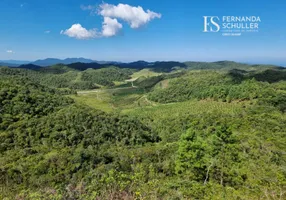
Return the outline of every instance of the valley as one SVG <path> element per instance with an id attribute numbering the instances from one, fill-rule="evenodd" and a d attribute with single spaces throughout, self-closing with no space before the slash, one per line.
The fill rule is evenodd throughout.
<path id="1" fill-rule="evenodd" d="M 264 65 L 250 65 L 227 61 L 221 61 L 212 63 L 196 62 L 159 62 L 149 63 L 140 61 L 132 63 L 93 64 L 89 63 L 58 64 L 45 67 L 37 67 L 29 65 L 17 67 L 0 67 L 0 175 L 1 199 L 278 199 L 286 199 L 286 136 L 286 69 L 278 66 Z"/>

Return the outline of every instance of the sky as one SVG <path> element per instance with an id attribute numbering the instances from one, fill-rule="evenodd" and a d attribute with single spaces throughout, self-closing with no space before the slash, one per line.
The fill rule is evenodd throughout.
<path id="1" fill-rule="evenodd" d="M 286 64 L 286 0 L 271 1 L 267 0 L 242 0 L 238 1 L 214 0 L 178 0 L 174 1 L 168 0 L 104 0 L 50 0 L 46 1 L 40 0 L 0 0 L 0 60 L 34 60 L 46 58 L 55 58 L 82 57 L 96 60 L 115 61 L 134 61 L 138 60 L 155 61 L 163 60 L 190 61 L 207 61 L 230 60 L 242 62 L 257 63 Z M 221 22 L 223 16 L 260 16 L 259 32 L 244 33 L 240 36 L 223 36 L 221 32 L 204 32 L 205 25 L 204 16 L 218 16 Z M 207 30 L 210 30 L 212 24 L 208 24 Z"/>

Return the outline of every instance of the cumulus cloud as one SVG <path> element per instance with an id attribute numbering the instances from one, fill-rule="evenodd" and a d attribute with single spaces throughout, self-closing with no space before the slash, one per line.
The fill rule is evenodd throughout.
<path id="1" fill-rule="evenodd" d="M 98 33 L 96 29 L 92 29 L 88 30 L 80 25 L 82 24 L 76 24 L 72 25 L 69 29 L 63 30 L 60 33 L 77 39 L 89 39 L 103 37 L 109 37 L 116 36 L 120 31 L 123 27 L 123 25 L 117 21 L 120 20 L 126 22 L 130 25 L 130 27 L 134 29 L 139 28 L 145 25 L 155 18 L 161 18 L 161 14 L 149 10 L 145 11 L 142 7 L 138 6 L 139 7 L 134 7 L 127 4 L 118 4 L 117 6 L 112 4 L 103 3 L 99 7 L 90 5 L 87 6 L 81 5 L 81 10 L 90 10 L 91 13 L 99 15 L 103 17 L 102 31 Z"/>
<path id="2" fill-rule="evenodd" d="M 117 34 L 120 30 L 121 28 L 122 30 L 122 24 L 121 24 L 116 20 L 118 19 L 113 19 L 109 17 L 104 17 L 104 20 L 102 30 L 102 36 L 107 37 L 109 37 L 117 35 Z"/>
<path id="3" fill-rule="evenodd" d="M 103 22 L 102 31 L 103 32 L 97 32 L 96 29 L 87 30 L 86 28 L 82 27 L 82 25 L 80 24 L 76 24 L 72 25 L 69 29 L 65 30 L 62 30 L 60 33 L 76 39 L 84 40 L 102 37 L 111 37 L 117 35 L 118 33 L 122 28 L 122 24 L 121 24 L 116 20 L 118 19 L 114 19 L 107 17 L 105 17 Z"/>
<path id="4" fill-rule="evenodd" d="M 66 30 L 62 30 L 61 33 L 62 34 L 66 35 L 70 37 L 73 37 L 77 39 L 83 39 L 81 40 L 95 38 L 99 35 L 98 34 L 96 30 L 97 29 L 92 29 L 88 30 L 85 28 L 80 25 L 82 24 L 75 24 L 70 27 L 70 28 Z"/>
<path id="5" fill-rule="evenodd" d="M 5 52 L 13 54 L 14 53 L 16 53 L 12 50 L 8 50 Z"/>
<path id="6" fill-rule="evenodd" d="M 98 14 L 99 14 L 105 17 L 118 18 L 123 20 L 129 23 L 132 29 L 133 28 L 138 28 L 146 24 L 152 20 L 153 19 L 157 18 L 161 18 L 161 14 L 160 13 L 156 13 L 152 11 L 148 10 L 145 12 L 142 7 L 138 6 L 139 7 L 133 7 L 127 4 L 119 4 L 117 5 L 118 6 L 110 4 L 104 3 L 99 6 L 99 9 Z"/>

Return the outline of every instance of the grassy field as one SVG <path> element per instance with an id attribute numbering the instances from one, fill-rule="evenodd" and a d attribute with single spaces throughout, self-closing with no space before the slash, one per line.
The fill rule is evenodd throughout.
<path id="1" fill-rule="evenodd" d="M 158 76 L 162 74 L 163 73 L 159 73 L 149 70 L 151 69 L 144 69 L 142 70 L 141 70 L 137 72 L 136 72 L 131 76 L 133 80 L 134 79 L 144 76 L 145 77 L 149 77 Z"/>
<path id="2" fill-rule="evenodd" d="M 158 76 L 162 74 L 162 73 L 153 72 L 152 70 L 148 69 L 144 69 L 142 70 L 141 70 L 132 74 L 130 79 L 128 80 L 134 80 L 134 81 L 140 77 L 144 77 L 149 78 L 149 77 Z M 131 83 L 132 82 L 120 81 L 113 81 L 114 85 L 115 83 L 115 88 L 120 87 L 128 87 L 132 86 Z"/>
<path id="3" fill-rule="evenodd" d="M 214 113 L 212 112 L 224 113 L 226 112 L 232 114 L 236 114 L 240 112 L 242 107 L 249 105 L 249 102 L 239 103 L 234 103 L 236 102 L 230 103 L 222 102 L 210 100 L 207 100 L 201 101 L 192 100 L 190 101 L 176 103 L 162 104 L 156 103 L 155 105 L 151 106 L 140 107 L 131 109 L 127 109 L 123 110 L 123 113 L 126 114 L 136 115 L 140 116 L 145 115 L 150 115 L 152 112 L 152 116 L 155 118 L 163 115 L 168 117 L 171 116 L 175 116 L 181 113 L 197 114 L 204 113 Z"/>
<path id="4" fill-rule="evenodd" d="M 121 88 L 107 89 L 102 89 L 86 91 L 79 91 L 77 95 L 70 95 L 70 97 L 74 99 L 77 103 L 87 105 L 90 107 L 101 110 L 107 112 L 117 111 L 120 110 L 124 109 L 137 107 L 137 105 L 140 105 L 144 103 L 142 99 L 144 93 L 145 92 L 141 89 L 130 87 L 125 87 Z"/>
<path id="5" fill-rule="evenodd" d="M 85 91 L 76 95 L 70 95 L 76 102 L 90 106 L 90 107 L 108 112 L 119 110 L 124 114 L 138 116 L 151 115 L 155 118 L 160 118 L 160 116 L 175 116 L 179 114 L 186 113 L 190 114 L 211 113 L 215 112 L 220 113 L 226 113 L 235 114 L 241 111 L 241 108 L 249 105 L 249 102 L 235 102 L 229 103 L 217 101 L 210 100 L 198 101 L 194 100 L 183 102 L 165 104 L 161 104 L 153 102 L 148 100 L 146 96 L 142 90 L 135 88 L 122 88 L 118 89 L 111 89 L 101 90 Z"/>
<path id="6" fill-rule="evenodd" d="M 70 95 L 70 97 L 74 99 L 76 103 L 86 105 L 93 108 L 107 112 L 112 112 L 114 109 L 111 103 L 109 103 L 109 99 L 110 99 L 109 95 L 106 93 L 100 92 L 102 93 L 89 93 L 77 95 Z"/>

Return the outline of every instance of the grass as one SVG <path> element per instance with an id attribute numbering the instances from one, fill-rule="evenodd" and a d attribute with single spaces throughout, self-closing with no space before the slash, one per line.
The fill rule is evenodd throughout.
<path id="1" fill-rule="evenodd" d="M 78 92 L 78 95 L 70 95 L 70 97 L 74 99 L 76 103 L 83 104 L 93 108 L 101 110 L 106 112 L 110 112 L 123 109 L 136 107 L 137 103 L 136 102 L 143 96 L 144 92 L 142 89 L 129 87 L 130 88 L 124 88 L 102 89 L 95 90 L 85 91 Z"/>
<path id="2" fill-rule="evenodd" d="M 163 73 L 160 73 L 154 72 L 149 69 L 142 69 L 144 70 L 139 70 L 141 71 L 136 72 L 131 76 L 133 80 L 134 79 L 144 76 L 145 77 L 149 77 L 158 76 L 162 74 Z"/>
<path id="3" fill-rule="evenodd" d="M 168 119 L 171 116 L 175 116 L 184 113 L 190 114 L 213 113 L 213 112 L 222 113 L 236 114 L 240 113 L 242 108 L 248 106 L 250 102 L 237 102 L 229 103 L 210 100 L 199 101 L 195 100 L 190 100 L 190 101 L 174 103 L 164 104 L 158 104 L 158 103 L 152 106 L 140 107 L 132 109 L 126 109 L 121 112 L 125 114 L 137 116 L 144 116 L 144 115 L 148 116 L 152 115 L 152 118 L 159 118 L 165 115 Z"/>
<path id="4" fill-rule="evenodd" d="M 117 110 L 121 110 L 122 113 L 125 114 L 137 116 L 152 115 L 152 118 L 159 118 L 162 116 L 170 117 L 168 116 L 175 116 L 182 113 L 189 114 L 214 113 L 213 112 L 236 114 L 240 112 L 242 107 L 249 105 L 249 102 L 235 102 L 229 103 L 210 100 L 205 100 L 201 101 L 193 100 L 182 102 L 165 104 L 161 104 L 153 102 L 148 100 L 143 90 L 136 88 L 118 88 L 114 89 L 107 89 L 95 90 L 98 92 L 91 91 L 89 94 L 87 90 L 86 93 L 81 93 L 77 95 L 72 95 L 70 96 L 78 103 L 90 106 L 90 107 L 101 110 L 107 112 L 111 112 Z"/>
<path id="5" fill-rule="evenodd" d="M 108 98 L 109 98 L 107 94 L 102 93 L 96 94 L 98 93 L 87 93 L 89 94 L 71 95 L 69 96 L 74 99 L 76 103 L 86 105 L 92 108 L 100 110 L 107 112 L 111 112 L 114 111 L 114 108 L 112 104 L 110 104 Z"/>
<path id="6" fill-rule="evenodd" d="M 192 119 L 200 120 L 203 124 L 205 120 L 209 120 L 207 116 L 214 117 L 216 118 L 217 116 L 231 118 L 237 118 L 250 106 L 250 102 L 235 102 L 229 103 L 210 100 L 199 101 L 195 100 L 166 104 L 158 104 L 158 103 L 145 106 L 138 106 L 133 108 L 127 109 L 122 110 L 121 113 L 127 115 L 134 117 L 140 120 L 145 124 L 152 128 L 152 130 L 156 131 L 161 138 L 163 143 L 167 142 L 168 143 L 178 141 L 180 137 L 191 125 Z"/>
<path id="7" fill-rule="evenodd" d="M 130 79 L 129 80 L 133 79 L 134 81 L 140 77 L 147 77 L 145 78 L 149 77 L 158 76 L 162 74 L 163 73 L 160 73 L 154 72 L 149 69 L 144 69 L 139 71 L 138 71 L 132 74 Z M 113 81 L 114 85 L 115 85 L 114 88 L 129 87 L 131 87 L 132 86 L 130 82 L 122 81 Z"/>
<path id="8" fill-rule="evenodd" d="M 108 112 L 116 112 L 134 117 L 138 119 L 158 133 L 163 142 L 173 142 L 179 140 L 180 137 L 189 127 L 193 117 L 199 117 L 199 119 L 203 121 L 209 119 L 200 118 L 200 116 L 215 116 L 215 115 L 228 117 L 237 118 L 247 109 L 252 105 L 249 101 L 237 102 L 233 102 L 229 103 L 211 100 L 190 100 L 185 102 L 181 102 L 165 104 L 156 103 L 148 100 L 145 92 L 136 88 L 120 88 L 116 89 L 96 90 L 98 92 L 91 91 L 91 93 L 85 93 L 71 96 L 77 103 L 87 105 L 93 108 Z"/>
<path id="9" fill-rule="evenodd" d="M 119 86 L 125 84 L 125 82 L 123 81 L 113 81 L 114 84 L 116 88 L 116 86 Z M 130 85 L 131 85 L 131 84 L 130 83 Z"/>

